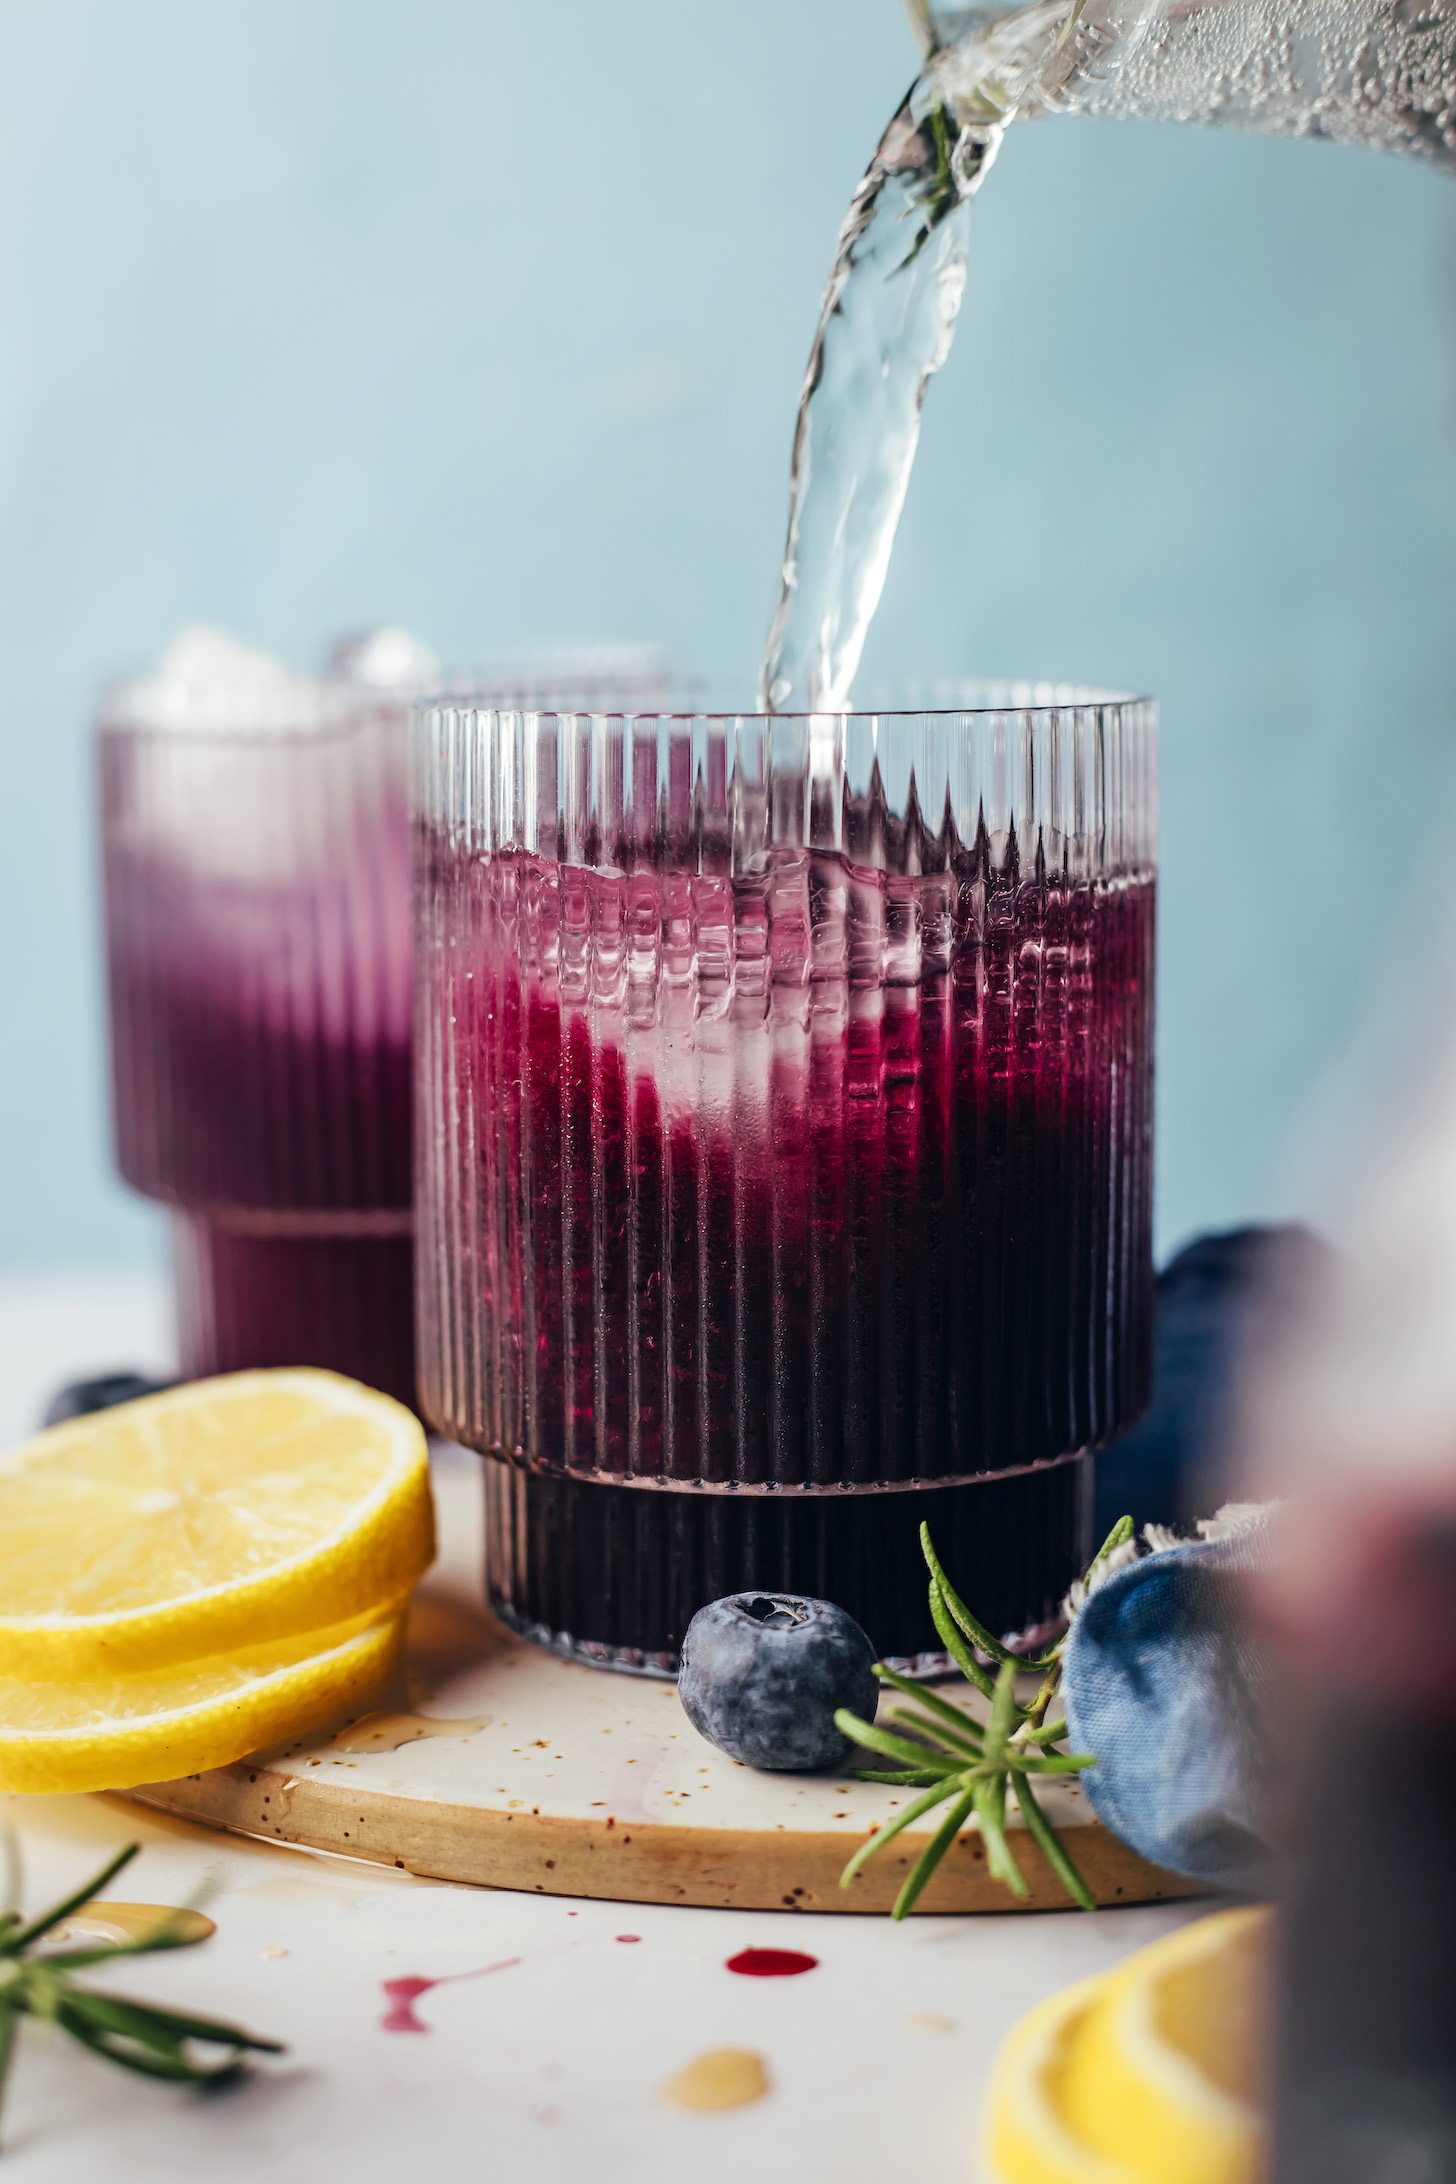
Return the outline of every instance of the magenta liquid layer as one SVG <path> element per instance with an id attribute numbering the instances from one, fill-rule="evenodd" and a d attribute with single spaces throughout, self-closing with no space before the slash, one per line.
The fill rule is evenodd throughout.
<path id="1" fill-rule="evenodd" d="M 308 1363 L 345 1373 L 413 1405 L 415 1382 L 411 1192 L 411 1064 L 408 1044 L 395 1039 L 368 1044 L 308 1035 L 240 1009 L 235 982 L 205 984 L 152 965 L 134 966 L 114 959 L 111 982 L 118 1164 L 132 1185 L 172 1207 L 181 1368 L 188 1375 Z"/>
<path id="2" fill-rule="evenodd" d="M 411 1235 L 259 1235 L 178 1213 L 172 1223 L 179 1326 L 179 1364 L 186 1378 L 261 1367 L 322 1365 L 415 1406 L 414 1255 Z"/>
<path id="3" fill-rule="evenodd" d="M 411 1068 L 409 1046 L 397 1040 L 368 1045 L 308 1036 L 242 1013 L 234 988 L 206 988 L 114 964 L 112 983 L 113 1040 L 117 1058 L 116 1130 L 120 1171 L 136 1187 L 172 1206 L 181 1368 L 189 1377 L 256 1367 L 311 1364 L 345 1373 L 414 1405 L 415 1382 L 411 1184 Z"/>
<path id="4" fill-rule="evenodd" d="M 220 949 L 215 965 L 134 959 L 113 948 L 110 982 L 117 1152 L 122 1174 L 135 1188 L 166 1203 L 198 1209 L 270 1209 L 324 1213 L 411 1207 L 411 1055 L 408 1035 L 395 1028 L 368 1039 L 289 1020 L 287 1007 L 250 1006 L 239 966 Z"/>
<path id="5" fill-rule="evenodd" d="M 750 879 L 567 868 L 515 852 L 438 864 L 436 1056 L 450 1079 L 432 1221 L 443 1286 L 427 1299 L 426 1409 L 442 1429 L 484 1451 L 585 1480 L 789 1489 L 943 1482 L 1043 1464 L 1104 1441 L 1145 1403 L 1149 1360 L 1153 881 L 1149 877 L 1061 885 L 968 855 L 961 871 L 916 878 L 853 867 L 839 854 L 794 851 Z"/>

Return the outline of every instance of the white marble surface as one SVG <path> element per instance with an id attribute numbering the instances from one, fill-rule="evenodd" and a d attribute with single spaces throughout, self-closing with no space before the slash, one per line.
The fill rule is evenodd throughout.
<path id="1" fill-rule="evenodd" d="M 209 1878 L 218 1933 L 198 1950 L 130 1965 L 116 1987 L 236 2018 L 289 2044 L 238 2090 L 204 2099 L 122 2076 L 43 2029 L 25 2028 L 0 2126 L 7 2184 L 160 2184 L 205 2177 L 209 2184 L 314 2184 L 339 2177 L 353 2184 L 563 2184 L 632 2179 L 634 2184 L 739 2184 L 746 2173 L 872 2184 L 906 2173 L 975 2179 L 979 2097 L 996 2040 L 1017 2014 L 1057 1985 L 1100 1968 L 1193 1915 L 1199 1907 L 912 1921 L 611 1905 L 451 1887 L 148 1817 L 119 1799 L 0 1798 L 24 1849 L 29 1904 L 61 1892 L 127 1839 L 145 1848 L 113 1896 L 175 1903 Z M 166 1363 L 166 1303 L 154 1283 L 49 1277 L 0 1283 L 0 1421 L 5 1439 L 26 1431 L 55 1382 L 90 1371 Z M 660 2102 L 661 2085 L 697 2054 L 721 2044 L 754 2048 L 764 2056 L 773 2090 L 756 2105 L 718 2114 L 684 2114 Z M 749 1945 L 789 1946 L 816 1955 L 819 1968 L 794 1979 L 754 1980 L 729 1973 L 724 1960 Z M 416 2004 L 426 2033 L 386 2032 L 383 1982 L 408 1975 L 446 1980 Z"/>

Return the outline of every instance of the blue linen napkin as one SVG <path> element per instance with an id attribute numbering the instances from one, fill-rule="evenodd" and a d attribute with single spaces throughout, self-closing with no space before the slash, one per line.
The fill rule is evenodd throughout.
<path id="1" fill-rule="evenodd" d="M 1229 1516 L 1244 1529 L 1152 1552 L 1104 1579 L 1074 1616 L 1064 1656 L 1063 1693 L 1072 1750 L 1097 1754 L 1097 1764 L 1080 1777 L 1094 1810 L 1108 1828 L 1154 1863 L 1218 1887 L 1256 1891 L 1267 1883 L 1270 1683 L 1267 1659 L 1248 1627 L 1239 1597 L 1240 1578 L 1263 1563 L 1268 1547 L 1263 1514 Z"/>

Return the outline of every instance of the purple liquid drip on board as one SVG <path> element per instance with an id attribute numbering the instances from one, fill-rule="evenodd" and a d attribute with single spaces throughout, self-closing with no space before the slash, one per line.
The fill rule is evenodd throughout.
<path id="1" fill-rule="evenodd" d="M 796 1976 L 818 1967 L 819 1960 L 808 1953 L 769 1947 L 749 1947 L 726 1960 L 725 1968 L 738 1975 L 752 1977 L 777 1977 Z"/>
<path id="2" fill-rule="evenodd" d="M 410 1975 L 382 1981 L 382 1990 L 390 2006 L 381 2021 L 381 2029 L 391 2032 L 425 2033 L 432 2029 L 415 2013 L 414 2004 L 422 1995 L 438 1985 L 456 1983 L 518 1966 L 523 1960 L 519 1956 L 463 1973 L 429 1978 Z"/>

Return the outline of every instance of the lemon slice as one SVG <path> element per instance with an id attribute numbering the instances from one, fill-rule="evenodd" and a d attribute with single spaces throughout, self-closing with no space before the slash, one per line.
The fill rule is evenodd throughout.
<path id="1" fill-rule="evenodd" d="M 1096 1977 L 1059 1991 L 1022 2018 L 1008 2034 L 995 2060 L 988 2090 L 987 2160 L 995 2184 L 1142 2184 L 1137 2171 L 1086 2146 L 1069 2128 L 1063 2112 L 1063 2085 L 1069 2055 L 1103 1989 L 1104 1980 Z"/>
<path id="2" fill-rule="evenodd" d="M 54 1683 L 0 1676 L 0 1791 L 47 1793 L 122 1789 L 220 1767 L 288 1737 L 305 1735 L 343 1714 L 357 1712 L 397 1665 L 403 1644 L 404 1602 L 359 1628 L 351 1625 L 166 1670 L 128 1676 Z"/>
<path id="3" fill-rule="evenodd" d="M 356 1616 L 376 1614 L 408 1590 L 434 1556 L 433 1518 L 424 1432 L 410 1412 L 389 1398 L 328 1372 L 302 1369 L 244 1373 L 195 1383 L 57 1426 L 0 1456 L 0 1678 L 89 1679 L 165 1667 L 334 1627 Z"/>
<path id="4" fill-rule="evenodd" d="M 1248 2184 L 1262 2173 L 1264 2139 L 1260 2109 L 1267 2030 L 1269 1913 L 1257 1908 L 1224 1912 L 1179 1930 L 1127 1959 L 1111 1972 L 1055 1994 L 1012 2028 L 993 2066 L 988 2102 L 987 2157 L 996 2184 Z"/>
<path id="5" fill-rule="evenodd" d="M 1062 2084 L 1062 2110 L 1067 2125 L 1086 2146 L 1125 2161 L 1147 2184 L 1246 2184 L 1261 2173 L 1263 2142 L 1260 2104 L 1270 2034 L 1267 2016 L 1269 1913 L 1258 1907 L 1224 1912 L 1174 1932 L 1111 1971 L 1069 2048 Z"/>

